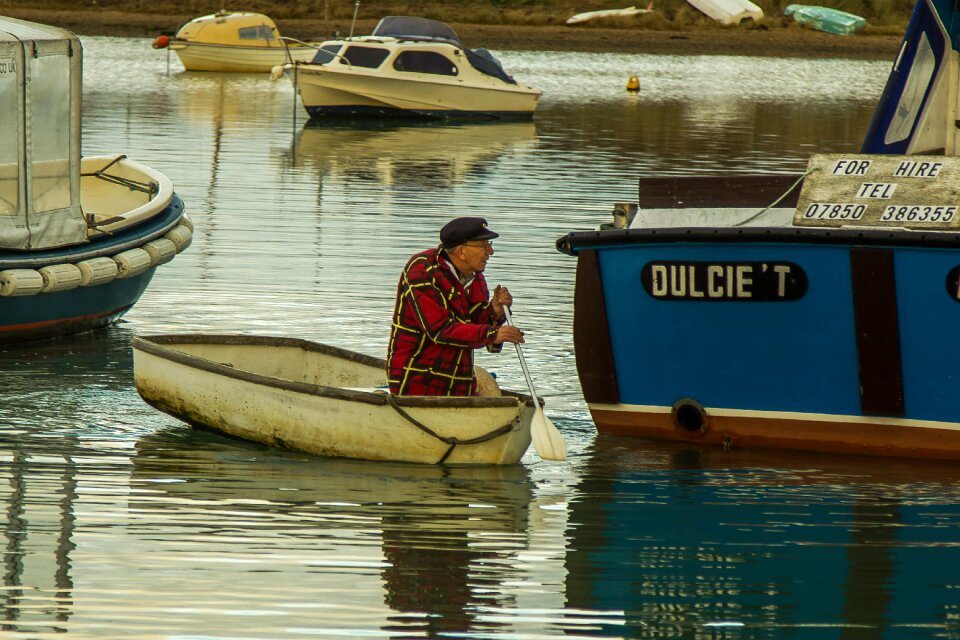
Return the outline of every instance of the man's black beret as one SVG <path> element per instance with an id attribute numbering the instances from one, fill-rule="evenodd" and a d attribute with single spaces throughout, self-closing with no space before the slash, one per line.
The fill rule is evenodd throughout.
<path id="1" fill-rule="evenodd" d="M 478 217 L 461 217 L 452 220 L 443 226 L 440 232 L 440 240 L 443 248 L 450 249 L 470 241 L 481 240 L 490 240 L 500 236 L 488 228 L 486 219 Z"/>

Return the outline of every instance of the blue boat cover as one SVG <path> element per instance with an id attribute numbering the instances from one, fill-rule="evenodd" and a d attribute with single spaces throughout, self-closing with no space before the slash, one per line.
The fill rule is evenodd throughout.
<path id="1" fill-rule="evenodd" d="M 505 72 L 500 62 L 486 48 L 479 48 L 475 50 L 464 49 L 464 53 L 472 66 L 483 73 L 500 79 L 510 84 L 516 84 L 515 80 Z"/>

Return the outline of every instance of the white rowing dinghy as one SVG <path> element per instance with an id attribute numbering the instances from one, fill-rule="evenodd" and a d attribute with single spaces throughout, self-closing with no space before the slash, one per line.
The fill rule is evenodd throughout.
<path id="1" fill-rule="evenodd" d="M 155 408 L 195 426 L 265 444 L 321 455 L 374 460 L 460 464 L 517 464 L 531 442 L 530 424 L 535 412 L 531 397 L 505 391 L 498 397 L 397 397 L 386 392 L 385 360 L 301 339 L 244 335 L 185 334 L 135 337 L 133 341 L 135 386 L 143 399 Z"/>

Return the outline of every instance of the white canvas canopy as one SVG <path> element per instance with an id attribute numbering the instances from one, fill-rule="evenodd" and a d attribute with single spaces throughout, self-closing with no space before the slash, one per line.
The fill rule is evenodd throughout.
<path id="1" fill-rule="evenodd" d="M 78 38 L 69 31 L 0 16 L 0 249 L 36 250 L 86 242 L 86 225 L 80 203 L 80 164 L 81 150 L 80 127 L 82 48 Z"/>

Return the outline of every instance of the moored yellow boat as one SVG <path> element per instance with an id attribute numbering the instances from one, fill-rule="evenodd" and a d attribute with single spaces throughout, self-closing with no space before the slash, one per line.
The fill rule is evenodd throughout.
<path id="1" fill-rule="evenodd" d="M 274 21 L 261 13 L 220 11 L 216 13 L 193 19 L 180 27 L 173 38 L 162 36 L 153 41 L 155 49 L 168 47 L 176 53 L 187 71 L 245 72 L 266 72 L 276 65 L 297 61 L 306 62 L 311 60 L 315 54 L 317 46 L 282 37 Z"/>

